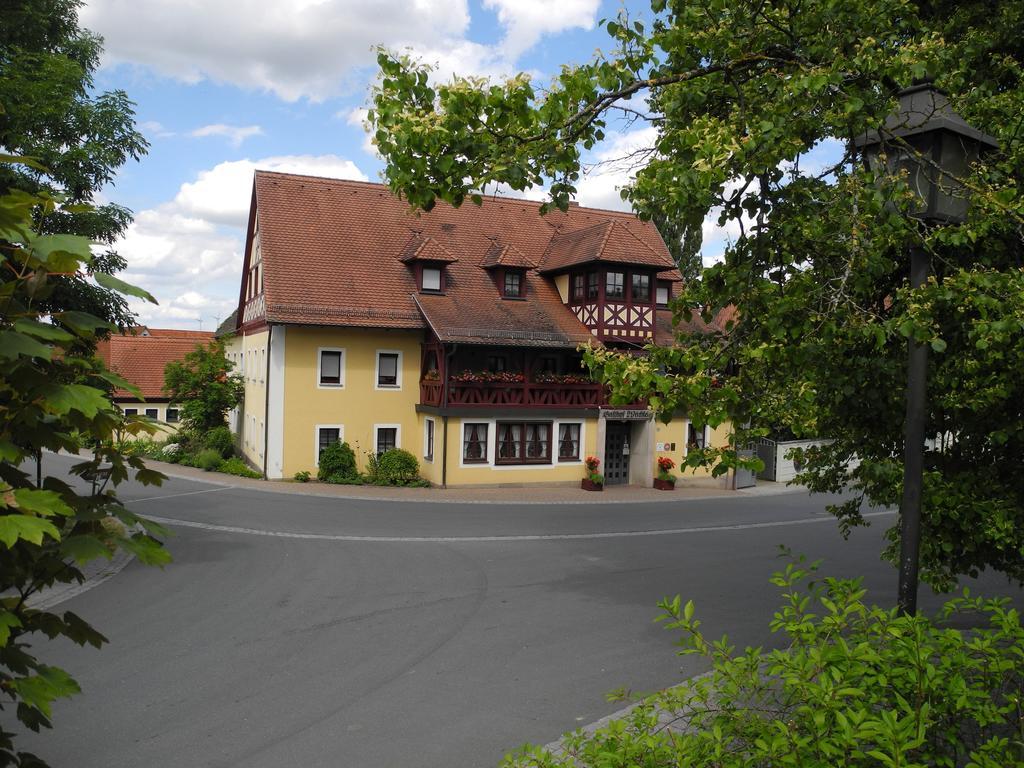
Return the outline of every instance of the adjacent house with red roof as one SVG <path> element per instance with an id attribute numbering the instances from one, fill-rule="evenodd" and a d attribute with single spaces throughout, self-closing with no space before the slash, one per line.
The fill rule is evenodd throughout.
<path id="1" fill-rule="evenodd" d="M 143 415 L 166 424 L 174 430 L 179 420 L 179 409 L 169 399 L 164 391 L 164 371 L 167 363 L 180 361 L 198 345 L 205 345 L 214 337 L 213 332 L 139 327 L 131 334 L 113 335 L 97 345 L 97 354 L 109 368 L 136 386 L 141 392 L 142 400 L 128 390 L 116 389 L 113 394 L 114 402 L 127 414 Z"/>
<path id="2" fill-rule="evenodd" d="M 338 439 L 350 443 L 362 463 L 367 455 L 400 446 L 418 456 L 424 477 L 442 485 L 579 483 L 586 455 L 599 456 L 607 482 L 651 485 L 660 455 L 682 460 L 688 445 L 726 442 L 726 430 L 694 430 L 684 418 L 667 425 L 656 424 L 646 407 L 611 408 L 603 386 L 590 380 L 581 365 L 581 346 L 604 345 L 636 350 L 651 342 L 669 343 L 672 338 L 670 302 L 682 279 L 655 226 L 627 213 L 575 206 L 540 216 L 537 202 L 499 198 L 457 208 L 442 204 L 419 215 L 382 185 L 259 171 L 255 174 L 234 336 L 228 343 L 228 355 L 246 380 L 246 398 L 232 422 L 244 455 L 273 479 L 315 470 L 321 449 Z M 695 319 L 693 331 L 718 332 L 720 328 Z"/>

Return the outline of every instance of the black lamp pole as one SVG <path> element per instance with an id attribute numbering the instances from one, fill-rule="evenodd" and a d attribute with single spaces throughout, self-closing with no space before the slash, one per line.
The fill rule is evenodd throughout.
<path id="1" fill-rule="evenodd" d="M 900 92 L 898 109 L 887 118 L 881 130 L 868 133 L 855 139 L 854 146 L 861 150 L 869 168 L 890 176 L 905 174 L 906 181 L 918 199 L 909 214 L 927 225 L 957 224 L 965 219 L 968 203 L 966 191 L 960 182 L 984 151 L 999 147 L 996 140 L 969 125 L 953 110 L 945 93 L 926 80 Z M 900 551 L 898 605 L 902 614 L 916 614 L 917 600 L 927 405 L 927 346 L 911 338 L 909 342 L 907 375 L 903 485 L 900 509 Z M 930 257 L 924 247 L 914 246 L 910 255 L 910 288 L 917 290 L 926 284 L 930 270 Z"/>

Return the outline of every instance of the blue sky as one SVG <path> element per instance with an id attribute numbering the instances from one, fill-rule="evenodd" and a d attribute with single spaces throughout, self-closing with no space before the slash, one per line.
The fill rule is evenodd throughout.
<path id="1" fill-rule="evenodd" d="M 151 290 L 160 306 L 134 304 L 141 321 L 155 327 L 211 328 L 234 308 L 237 298 L 243 240 L 253 169 L 262 168 L 377 181 L 382 165 L 367 140 L 360 120 L 375 74 L 373 46 L 405 49 L 437 65 L 439 78 L 454 73 L 491 76 L 527 71 L 545 83 L 566 62 L 589 60 L 597 48 L 608 48 L 608 38 L 596 22 L 616 15 L 622 4 L 608 0 L 205 0 L 86 0 L 79 21 L 105 38 L 105 57 L 95 82 L 99 89 L 123 88 L 136 103 L 138 124 L 151 143 L 149 155 L 124 167 L 104 197 L 133 209 L 137 219 L 118 248 L 129 261 L 126 278 Z M 627 170 L 614 168 L 589 176 L 581 186 L 581 204 L 623 208 L 616 189 L 629 179 Z M 651 132 L 638 126 L 630 133 L 613 135 L 597 157 L 618 155 L 624 146 L 649 143 Z M 705 255 L 709 260 L 721 252 L 725 236 L 709 222 L 705 234 Z"/>

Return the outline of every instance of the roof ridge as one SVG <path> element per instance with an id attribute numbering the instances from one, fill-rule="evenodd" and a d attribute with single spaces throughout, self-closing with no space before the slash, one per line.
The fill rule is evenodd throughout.
<path id="1" fill-rule="evenodd" d="M 642 240 L 627 227 L 622 228 L 635 240 L 658 258 L 662 258 L 662 255 L 660 254 L 648 244 Z M 666 269 L 676 268 L 679 265 L 676 265 L 673 259 L 670 267 L 666 267 Z M 602 245 L 602 251 L 605 244 L 604 242 Z M 612 222 L 613 226 L 616 222 Z M 611 228 L 610 227 L 609 233 L 610 235 Z"/>
<path id="2" fill-rule="evenodd" d="M 401 198 L 385 183 L 368 181 L 276 171 L 256 168 L 253 175 L 286 177 L 299 180 L 303 179 L 329 182 L 339 184 L 366 187 L 387 192 Z M 629 211 L 601 208 L 574 204 L 567 211 L 554 210 L 567 216 L 574 212 L 591 211 L 603 214 L 608 214 L 624 220 L 636 219 L 636 215 Z M 494 194 L 482 194 L 483 201 L 506 202 L 537 208 L 543 203 L 534 199 L 505 196 L 501 196 Z"/>

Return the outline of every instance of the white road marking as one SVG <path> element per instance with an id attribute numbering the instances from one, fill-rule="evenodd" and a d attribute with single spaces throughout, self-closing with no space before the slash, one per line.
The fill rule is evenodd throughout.
<path id="1" fill-rule="evenodd" d="M 387 543 L 448 543 L 546 541 L 619 538 L 746 530 L 835 522 L 833 516 L 757 523 L 742 523 L 725 525 L 634 531 L 553 534 L 500 535 L 490 536 L 451 536 L 429 537 L 401 536 L 374 536 L 273 531 L 234 526 L 221 525 L 147 515 L 150 520 L 163 524 L 219 532 L 293 539 L 356 542 Z M 895 510 L 865 513 L 864 518 L 876 517 L 896 514 Z"/>
<path id="2" fill-rule="evenodd" d="M 216 488 L 170 494 L 157 496 L 147 497 L 136 499 L 121 499 L 122 503 L 128 504 L 146 501 L 162 500 L 194 495 L 211 493 L 234 489 L 238 486 L 222 486 Z"/>

